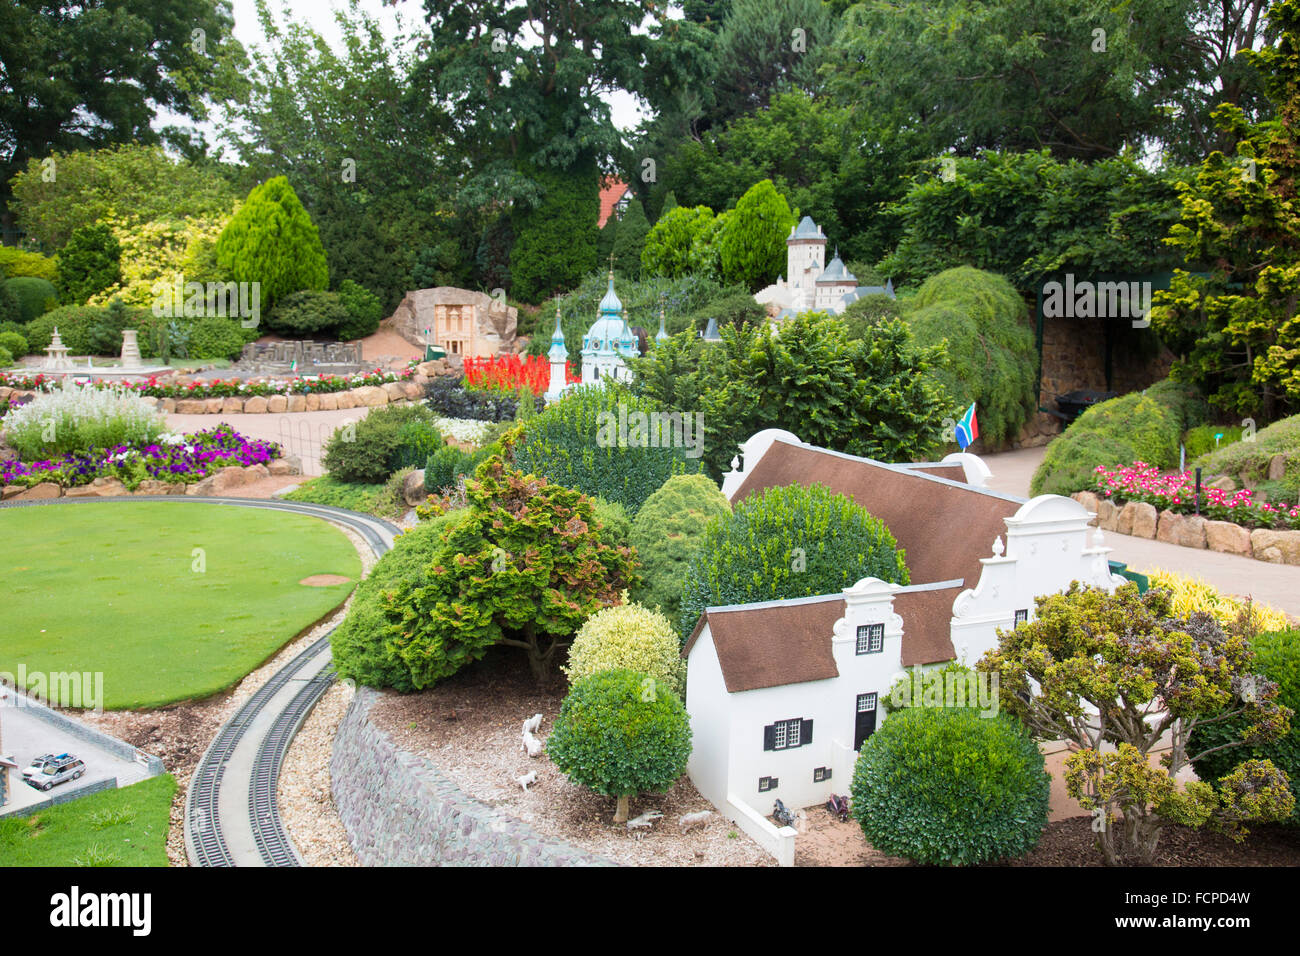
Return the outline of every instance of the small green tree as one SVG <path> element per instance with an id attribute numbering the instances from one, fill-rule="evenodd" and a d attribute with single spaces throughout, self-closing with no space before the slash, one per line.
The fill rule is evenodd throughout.
<path id="1" fill-rule="evenodd" d="M 623 823 L 628 819 L 630 798 L 645 792 L 665 792 L 684 774 L 691 751 L 691 728 L 683 704 L 675 693 L 661 691 L 654 678 L 631 669 L 602 670 L 577 682 L 566 697 L 545 746 L 548 757 L 572 782 L 617 799 L 614 823 Z"/>
<path id="2" fill-rule="evenodd" d="M 612 247 L 614 258 L 614 268 L 620 274 L 635 278 L 639 277 L 641 270 L 641 259 L 650 229 L 650 225 L 641 202 L 634 199 L 628 205 L 619 223 Z"/>
<path id="3" fill-rule="evenodd" d="M 685 692 L 686 663 L 680 654 L 680 646 L 674 626 L 664 614 L 635 603 L 628 603 L 624 603 L 598 611 L 582 625 L 569 649 L 569 662 L 562 669 L 573 685 L 594 673 L 621 668 L 635 670 L 652 678 L 682 698 Z"/>
<path id="4" fill-rule="evenodd" d="M 715 483 L 703 474 L 672 476 L 646 500 L 633 522 L 629 542 L 635 548 L 646 583 L 634 593 L 636 599 L 657 608 L 674 621 L 680 610 L 682 585 L 691 562 L 702 542 L 706 529 L 713 520 L 726 520 L 731 512 L 730 505 Z"/>
<path id="5" fill-rule="evenodd" d="M 366 337 L 374 333 L 383 317 L 383 304 L 378 296 L 366 288 L 350 279 L 343 279 L 337 291 L 337 295 L 347 312 L 348 318 L 335 332 L 341 341 L 349 341 Z"/>
<path id="6" fill-rule="evenodd" d="M 414 687 L 426 687 L 480 658 L 496 643 L 522 649 L 539 684 L 548 678 L 552 660 L 585 619 L 600 608 L 617 603 L 621 591 L 639 583 L 631 550 L 604 544 L 595 526 L 592 502 L 581 493 L 505 467 L 498 456 L 480 465 L 475 479 L 465 482 L 469 513 L 440 547 L 423 586 L 398 588 L 386 607 L 400 634 L 392 640 L 396 654 L 406 663 Z"/>
<path id="7" fill-rule="evenodd" d="M 216 243 L 215 255 L 220 271 L 235 281 L 260 283 L 261 310 L 268 311 L 284 296 L 302 290 L 326 290 L 329 283 L 328 265 L 318 231 L 285 176 L 277 176 L 253 188 L 244 203 L 223 230 Z"/>
<path id="8" fill-rule="evenodd" d="M 722 275 L 726 281 L 742 283 L 754 292 L 773 282 L 782 271 L 787 261 L 786 240 L 797 219 L 785 198 L 767 178 L 753 185 L 739 200 L 734 209 L 730 211 L 719 241 Z"/>
<path id="9" fill-rule="evenodd" d="M 691 270 L 691 251 L 714 219 L 713 212 L 707 206 L 685 207 L 676 207 L 665 211 L 647 235 L 641 255 L 641 266 L 644 274 L 676 277 L 688 274 Z"/>
<path id="10" fill-rule="evenodd" d="M 904 553 L 884 523 L 844 495 L 831 492 L 825 485 L 770 487 L 735 504 L 730 518 L 709 523 L 686 573 L 682 591 L 679 631 L 683 639 L 691 633 L 704 609 L 709 607 L 834 593 L 868 576 L 904 585 L 910 581 Z"/>
<path id="11" fill-rule="evenodd" d="M 121 248 L 110 227 L 105 224 L 77 227 L 68 243 L 61 251 L 58 260 L 58 284 L 65 302 L 72 304 L 83 304 L 93 295 L 117 283 L 121 277 L 120 261 Z"/>
<path id="12" fill-rule="evenodd" d="M 1295 806 L 1286 775 L 1267 760 L 1246 760 L 1216 783 L 1198 781 L 1182 784 L 1175 778 L 1186 766 L 1206 756 L 1188 750 L 1198 725 L 1222 721 L 1224 714 L 1245 718 L 1242 738 L 1218 746 L 1266 742 L 1286 734 L 1293 711 L 1278 703 L 1278 685 L 1254 673 L 1250 647 L 1242 633 L 1225 633 L 1211 615 L 1198 612 L 1183 620 L 1172 616 L 1169 592 L 1154 588 L 1140 596 L 1135 584 L 1124 585 L 1112 593 L 1074 583 L 1066 593 L 1037 598 L 1036 620 L 999 634 L 999 646 L 979 660 L 977 669 L 998 675 L 1001 709 L 1019 717 L 1040 740 L 1064 740 L 1077 749 L 1065 762 L 1066 792 L 1094 815 L 1097 844 L 1109 865 L 1154 862 L 1162 829 L 1168 825 L 1209 826 L 1239 840 L 1246 834 L 1245 821 L 1285 820 Z M 1166 737 L 1171 746 L 1156 764 L 1150 759 Z"/>

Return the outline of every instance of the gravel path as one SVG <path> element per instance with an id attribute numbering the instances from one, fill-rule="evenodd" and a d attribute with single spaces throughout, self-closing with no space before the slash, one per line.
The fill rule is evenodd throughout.
<path id="1" fill-rule="evenodd" d="M 329 766 L 334 736 L 354 693 L 348 682 L 335 682 L 317 704 L 295 737 L 283 765 L 277 795 L 282 819 L 305 864 L 311 866 L 359 866 L 333 801 Z"/>

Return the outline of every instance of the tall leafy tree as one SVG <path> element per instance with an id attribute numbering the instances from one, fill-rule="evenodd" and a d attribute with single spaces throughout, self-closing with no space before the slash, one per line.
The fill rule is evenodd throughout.
<path id="1" fill-rule="evenodd" d="M 765 179 L 754 185 L 740 198 L 722 230 L 719 240 L 719 251 L 723 276 L 726 281 L 742 283 L 755 291 L 774 281 L 787 261 L 786 240 L 795 223 L 795 215 L 786 199 L 769 180 Z"/>
<path id="2" fill-rule="evenodd" d="M 1170 242 L 1202 270 L 1177 272 L 1168 292 L 1158 294 L 1152 312 L 1152 324 L 1181 357 L 1174 374 L 1201 386 L 1215 405 L 1236 415 L 1262 414 L 1267 421 L 1300 408 L 1300 216 L 1294 204 L 1300 167 L 1300 0 L 1278 0 L 1269 10 L 1270 25 L 1279 35 L 1275 45 L 1247 55 L 1261 74 L 1278 118 L 1251 125 L 1240 108 L 1227 103 L 1215 110 L 1215 118 L 1239 143 L 1239 156 L 1229 156 L 1217 151 L 1206 158 L 1193 181 L 1181 189 L 1182 219 L 1170 230 Z"/>
<path id="3" fill-rule="evenodd" d="M 17 171 L 57 150 L 65 152 L 135 141 L 153 144 L 160 140 L 152 125 L 160 109 L 202 119 L 206 114 L 206 96 L 223 95 L 237 87 L 242 50 L 231 34 L 233 22 L 229 0 L 101 0 L 91 3 L 10 0 L 0 6 L 0 220 L 11 227 L 8 182 Z"/>
<path id="4" fill-rule="evenodd" d="M 612 247 L 615 269 L 624 275 L 634 278 L 638 277 L 641 271 L 641 258 L 650 228 L 642 203 L 638 200 L 632 200 L 625 211 L 617 229 Z"/>
<path id="5" fill-rule="evenodd" d="M 538 302 L 554 293 L 574 287 L 596 267 L 596 247 L 599 200 L 595 170 L 590 168 L 587 176 L 547 168 L 533 173 L 543 192 L 541 202 L 534 208 L 524 207 L 516 213 L 513 227 L 516 238 L 510 254 L 510 288 L 515 297 L 526 302 Z"/>

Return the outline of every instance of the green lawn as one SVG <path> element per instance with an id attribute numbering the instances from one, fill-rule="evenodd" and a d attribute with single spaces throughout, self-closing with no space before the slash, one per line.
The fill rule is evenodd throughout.
<path id="1" fill-rule="evenodd" d="M 89 866 L 167 866 L 166 846 L 172 801 L 177 785 L 170 774 L 162 774 L 124 788 L 103 791 L 23 817 L 0 818 L 0 866 L 47 867 Z"/>
<path id="2" fill-rule="evenodd" d="M 29 673 L 102 672 L 105 709 L 147 708 L 207 696 L 231 686 L 346 598 L 362 573 L 355 547 L 337 527 L 307 516 L 220 505 L 132 502 L 75 504 L 0 510 L 0 537 L 8 555 L 0 575 L 0 671 L 16 674 L 21 663 Z M 322 588 L 302 585 L 298 581 L 314 574 L 338 574 L 350 581 Z"/>

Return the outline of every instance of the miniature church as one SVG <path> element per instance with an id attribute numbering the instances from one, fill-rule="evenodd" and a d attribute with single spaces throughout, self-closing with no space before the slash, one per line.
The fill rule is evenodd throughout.
<path id="1" fill-rule="evenodd" d="M 758 303 L 775 307 L 777 320 L 808 311 L 822 311 L 834 314 L 842 313 L 851 303 L 868 294 L 884 294 L 894 298 L 893 282 L 888 280 L 885 286 L 859 286 L 856 279 L 841 259 L 837 250 L 829 265 L 825 265 L 825 254 L 828 240 L 820 227 L 809 216 L 805 216 L 787 237 L 787 279 L 779 276 L 776 283 L 761 290 L 754 297 Z"/>
<path id="2" fill-rule="evenodd" d="M 583 339 L 581 354 L 581 384 L 592 384 L 609 377 L 623 381 L 628 381 L 632 375 L 624 359 L 641 356 L 641 350 L 627 320 L 626 312 L 615 292 L 612 267 L 608 279 L 608 288 L 599 305 L 598 316 Z M 559 398 L 566 384 L 565 371 L 568 354 L 558 312 L 557 321 L 548 356 L 550 367 L 550 379 L 545 398 L 551 401 Z"/>

